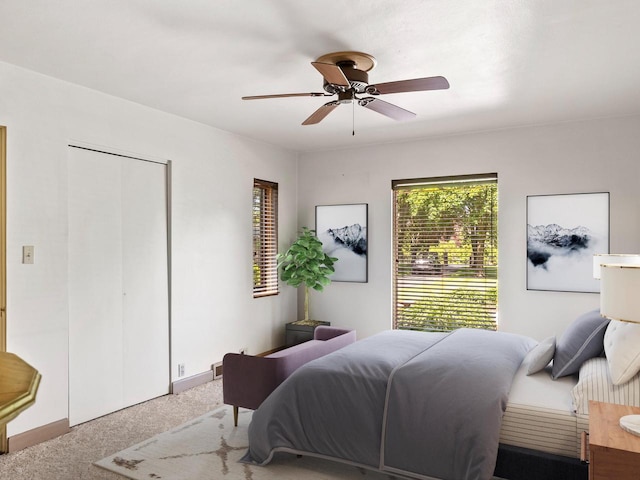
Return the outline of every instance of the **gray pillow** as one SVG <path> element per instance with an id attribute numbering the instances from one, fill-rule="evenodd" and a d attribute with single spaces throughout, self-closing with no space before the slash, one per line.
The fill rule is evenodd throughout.
<path id="1" fill-rule="evenodd" d="M 543 340 L 526 355 L 524 362 L 528 362 L 527 375 L 531 375 L 541 371 L 548 365 L 554 356 L 556 345 L 556 339 L 554 335 Z"/>
<path id="2" fill-rule="evenodd" d="M 580 316 L 570 324 L 557 342 L 552 370 L 552 378 L 555 379 L 577 373 L 582 363 L 591 358 L 601 355 L 604 348 L 604 336 L 609 320 L 601 316 L 598 310 L 593 310 Z"/>

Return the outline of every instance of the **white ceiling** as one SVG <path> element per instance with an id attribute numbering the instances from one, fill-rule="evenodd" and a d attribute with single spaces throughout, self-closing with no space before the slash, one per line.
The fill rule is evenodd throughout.
<path id="1" fill-rule="evenodd" d="M 640 0 L 334 0 L 330 2 L 295 0 L 0 0 L 0 60 L 239 134 L 300 151 L 335 148 L 413 138 L 589 118 L 640 113 Z M 362 51 L 377 57 L 377 67 L 369 73 L 370 84 L 438 75 L 447 77 L 452 88 L 445 90 L 384 95 L 384 100 L 417 113 L 416 119 L 399 123 L 365 108 L 343 104 L 318 125 L 301 126 L 302 121 L 329 99 L 313 97 L 242 101 L 244 95 L 322 91 L 322 76 L 309 64 L 322 54 L 346 50 Z"/>

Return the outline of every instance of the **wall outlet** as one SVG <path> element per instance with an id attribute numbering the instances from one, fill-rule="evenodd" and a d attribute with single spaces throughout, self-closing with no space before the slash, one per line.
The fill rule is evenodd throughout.
<path id="1" fill-rule="evenodd" d="M 185 374 L 185 365 L 184 363 L 180 363 L 179 365 L 178 363 L 178 377 L 183 377 Z"/>
<path id="2" fill-rule="evenodd" d="M 212 365 L 213 374 L 213 378 L 214 380 L 222 377 L 223 371 L 223 362 L 217 362 Z"/>
<path id="3" fill-rule="evenodd" d="M 239 351 L 240 354 L 247 354 L 248 352 L 248 348 L 246 347 L 242 347 Z"/>

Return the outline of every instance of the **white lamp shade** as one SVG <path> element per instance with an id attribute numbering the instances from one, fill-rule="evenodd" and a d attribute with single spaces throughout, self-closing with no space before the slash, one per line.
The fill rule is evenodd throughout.
<path id="1" fill-rule="evenodd" d="M 619 264 L 640 265 L 640 254 L 593 254 L 593 276 L 596 280 L 601 278 L 601 264 Z"/>
<path id="2" fill-rule="evenodd" d="M 640 265 L 622 264 L 601 264 L 601 276 L 600 311 L 601 315 L 614 320 L 629 322 L 640 323 Z"/>

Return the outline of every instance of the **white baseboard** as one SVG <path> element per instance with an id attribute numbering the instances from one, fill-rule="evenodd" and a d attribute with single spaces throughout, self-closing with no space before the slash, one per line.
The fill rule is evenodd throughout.
<path id="1" fill-rule="evenodd" d="M 211 370 L 205 372 L 181 379 L 172 382 L 171 389 L 171 393 L 176 394 L 180 393 L 191 388 L 201 385 L 213 380 L 214 376 L 214 372 Z"/>
<path id="2" fill-rule="evenodd" d="M 61 420 L 44 425 L 10 437 L 8 439 L 8 452 L 10 453 L 18 451 L 23 449 L 52 439 L 70 432 L 69 420 L 66 418 Z"/>

